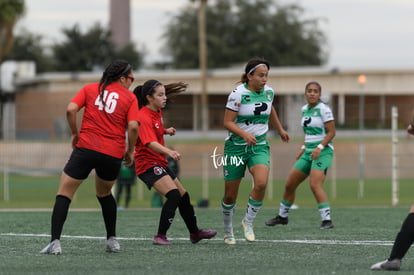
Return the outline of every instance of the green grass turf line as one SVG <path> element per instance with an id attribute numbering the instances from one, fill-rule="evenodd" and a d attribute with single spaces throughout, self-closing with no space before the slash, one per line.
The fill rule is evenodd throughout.
<path id="1" fill-rule="evenodd" d="M 221 212 L 219 208 L 195 209 L 200 228 L 218 230 L 219 234 L 210 241 L 204 240 L 196 245 L 190 243 L 185 225 L 178 213 L 168 233 L 174 245 L 169 246 L 153 246 L 150 240 L 156 232 L 160 209 L 138 210 L 131 209 L 118 212 L 118 227 L 117 234 L 120 238 L 121 252 L 116 254 L 109 254 L 104 251 L 104 227 L 100 211 L 70 211 L 63 231 L 62 244 L 63 254 L 58 256 L 50 255 L 41 255 L 37 253 L 49 242 L 50 220 L 50 211 L 0 211 L 0 269 L 2 274 L 208 274 L 373 274 L 369 269 L 370 265 L 387 257 L 391 249 L 391 245 L 408 210 L 406 207 L 390 208 L 362 208 L 337 207 L 332 209 L 332 216 L 335 226 L 334 230 L 319 230 L 320 218 L 316 208 L 300 208 L 291 212 L 288 226 L 266 227 L 263 222 L 275 214 L 274 209 L 261 209 L 254 224 L 257 242 L 249 243 L 243 240 L 242 231 L 239 224 L 244 212 L 244 205 L 239 205 L 234 218 L 234 232 L 238 241 L 236 245 L 230 246 L 223 243 Z M 412 274 L 414 267 L 413 251 L 409 251 L 399 274 Z"/>

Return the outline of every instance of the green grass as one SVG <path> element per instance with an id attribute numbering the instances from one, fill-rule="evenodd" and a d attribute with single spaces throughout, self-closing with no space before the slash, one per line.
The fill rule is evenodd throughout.
<path id="1" fill-rule="evenodd" d="M 0 208 L 51 208 L 59 185 L 59 176 L 37 176 L 11 175 L 10 178 L 9 201 L 5 201 L 4 194 L 3 178 L 0 173 Z M 355 206 L 364 207 L 368 206 L 375 207 L 380 206 L 384 207 L 391 206 L 391 179 L 369 179 L 365 180 L 364 195 L 363 199 L 358 197 L 358 180 L 337 180 L 336 185 L 336 196 L 333 192 L 333 184 L 329 178 L 325 183 L 325 189 L 328 194 L 331 204 L 338 207 Z M 99 204 L 95 196 L 93 177 L 89 177 L 80 187 L 72 203 L 72 207 L 79 208 L 98 208 Z M 139 179 L 133 187 L 132 193 L 131 208 L 147 208 L 151 206 L 151 200 L 153 195 L 153 191 L 149 191 Z M 224 190 L 224 185 L 222 179 L 209 179 L 208 198 L 211 207 L 219 207 Z M 412 179 L 399 179 L 399 206 L 408 207 L 412 202 L 412 195 L 414 192 L 414 186 Z M 196 205 L 200 199 L 204 199 L 202 192 L 202 184 L 200 180 L 195 178 L 183 178 L 182 183 L 189 192 L 194 205 Z M 273 181 L 273 194 L 271 198 L 269 195 L 272 189 L 268 186 L 267 194 L 265 198 L 264 207 L 276 207 L 279 203 L 285 183 L 281 180 Z M 306 181 L 298 188 L 296 202 L 299 206 L 311 207 L 315 207 L 315 200 L 309 188 L 308 180 Z M 246 205 L 248 195 L 251 189 L 251 179 L 246 178 L 240 186 L 238 205 Z"/>
<path id="2" fill-rule="evenodd" d="M 99 211 L 70 211 L 63 232 L 62 243 L 63 255 L 42 255 L 38 253 L 49 241 L 50 219 L 51 211 L 0 211 L 0 273 L 5 274 L 174 274 L 342 274 L 377 274 L 369 270 L 370 265 L 387 257 L 391 249 L 391 245 L 408 210 L 407 208 L 355 208 L 333 207 L 332 216 L 336 227 L 331 230 L 322 230 L 318 228 L 320 220 L 317 210 L 313 208 L 300 208 L 291 212 L 289 226 L 266 227 L 263 222 L 274 215 L 275 211 L 265 208 L 260 211 L 255 223 L 256 243 L 244 242 L 239 223 L 244 212 L 244 206 L 238 206 L 234 219 L 237 244 L 233 246 L 225 245 L 222 240 L 222 225 L 220 208 L 196 209 L 199 226 L 206 229 L 217 229 L 220 233 L 213 239 L 193 245 L 188 241 L 188 233 L 182 220 L 178 214 L 168 234 L 173 246 L 155 246 L 150 242 L 157 228 L 160 209 L 132 209 L 118 212 L 118 235 L 121 245 L 121 253 L 113 254 L 104 252 L 104 225 Z M 413 251 L 409 251 L 399 274 L 412 274 L 414 267 Z"/>

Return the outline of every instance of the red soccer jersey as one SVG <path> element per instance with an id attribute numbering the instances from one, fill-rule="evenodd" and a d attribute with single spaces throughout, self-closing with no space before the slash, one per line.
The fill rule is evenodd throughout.
<path id="1" fill-rule="evenodd" d="M 139 137 L 138 137 L 135 149 L 135 156 L 136 174 L 138 175 L 144 172 L 148 169 L 156 165 L 164 167 L 168 167 L 168 162 L 165 155 L 156 152 L 147 147 L 146 145 L 151 142 L 157 142 L 165 147 L 164 137 L 165 129 L 163 125 L 162 116 L 162 111 L 160 110 L 156 112 L 146 107 L 142 107 L 139 111 Z"/>
<path id="2" fill-rule="evenodd" d="M 118 158 L 123 158 L 126 148 L 126 137 L 125 133 L 129 121 L 138 121 L 138 105 L 136 97 L 133 93 L 115 81 L 107 86 L 104 92 L 104 96 L 105 106 L 102 102 L 99 95 L 99 83 L 85 85 L 71 101 L 75 103 L 81 108 L 84 107 L 84 112 L 80 131 L 79 140 L 76 146 L 81 148 L 85 148 Z"/>

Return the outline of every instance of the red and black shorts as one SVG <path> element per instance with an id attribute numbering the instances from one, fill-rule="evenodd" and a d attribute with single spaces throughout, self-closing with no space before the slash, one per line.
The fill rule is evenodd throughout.
<path id="1" fill-rule="evenodd" d="M 157 166 L 153 166 L 144 172 L 137 176 L 146 184 L 146 185 L 149 190 L 151 190 L 151 189 L 155 182 L 156 182 L 163 177 L 167 175 L 168 175 L 174 180 L 177 178 L 176 174 L 168 167 Z"/>

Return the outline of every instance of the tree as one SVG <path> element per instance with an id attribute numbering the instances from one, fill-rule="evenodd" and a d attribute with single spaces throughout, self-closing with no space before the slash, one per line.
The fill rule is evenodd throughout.
<path id="1" fill-rule="evenodd" d="M 136 45 L 134 43 L 130 42 L 130 43 L 120 50 L 116 52 L 114 58 L 119 59 L 127 60 L 133 67 L 133 68 L 137 69 L 141 67 L 144 61 L 145 48 L 136 49 Z"/>
<path id="2" fill-rule="evenodd" d="M 25 8 L 24 0 L 1 0 L 0 3 L 0 64 L 3 59 L 4 55 L 9 51 L 12 45 L 13 37 L 13 29 L 15 24 L 20 17 L 24 14 Z"/>
<path id="3" fill-rule="evenodd" d="M 133 43 L 131 43 L 124 48 L 117 52 L 110 38 L 111 34 L 110 31 L 101 27 L 99 23 L 96 23 L 92 28 L 83 33 L 80 30 L 78 25 L 76 24 L 71 28 L 65 28 L 62 30 L 67 39 L 63 41 L 64 42 L 53 45 L 52 48 L 56 64 L 56 70 L 61 71 L 88 71 L 105 68 L 114 58 L 122 58 L 128 60 L 134 68 L 142 64 L 142 54 L 136 51 Z"/>
<path id="4" fill-rule="evenodd" d="M 56 71 L 90 71 L 97 67 L 102 67 L 110 62 L 110 58 L 114 53 L 114 47 L 110 40 L 110 32 L 103 29 L 97 22 L 93 27 L 84 34 L 80 30 L 79 25 L 75 24 L 72 28 L 63 28 L 62 31 L 66 38 L 62 43 L 53 45 L 52 47 L 56 64 Z"/>
<path id="5" fill-rule="evenodd" d="M 37 35 L 26 30 L 22 30 L 20 33 L 15 36 L 12 47 L 9 53 L 5 56 L 5 60 L 26 61 L 34 61 L 36 64 L 36 71 L 40 73 L 54 70 L 53 58 L 45 52 L 46 47 L 42 43 L 43 36 Z"/>
<path id="6" fill-rule="evenodd" d="M 244 62 L 254 56 L 264 57 L 274 66 L 319 65 L 326 63 L 327 59 L 327 53 L 325 49 L 326 39 L 322 31 L 318 29 L 319 19 L 302 19 L 304 9 L 297 5 L 280 5 L 274 0 L 215 0 L 212 5 L 208 5 L 206 10 L 207 30 L 208 62 L 208 68 L 227 67 L 236 63 Z M 199 68 L 197 32 L 197 7 L 188 6 L 171 19 L 164 34 L 166 41 L 162 51 L 170 56 L 172 61 L 172 67 L 179 68 Z"/>

